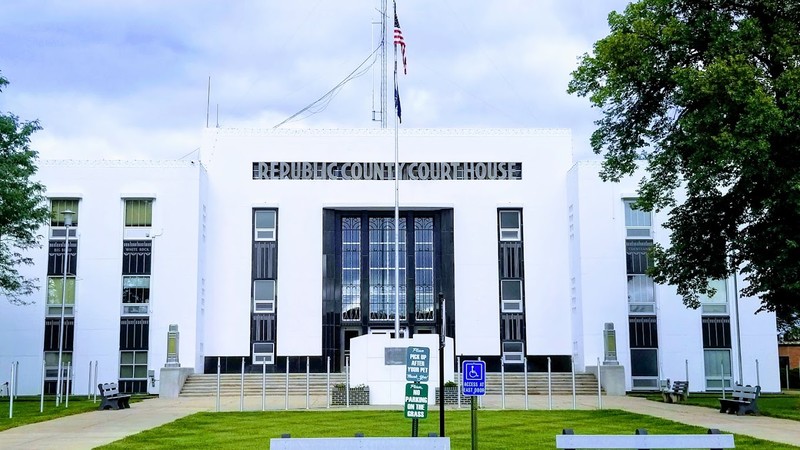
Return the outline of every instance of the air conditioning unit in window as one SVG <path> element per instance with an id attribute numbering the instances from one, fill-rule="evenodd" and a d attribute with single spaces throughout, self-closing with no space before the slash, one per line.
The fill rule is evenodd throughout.
<path id="1" fill-rule="evenodd" d="M 252 360 L 253 364 L 274 364 L 274 343 L 254 343 L 253 346 Z"/>

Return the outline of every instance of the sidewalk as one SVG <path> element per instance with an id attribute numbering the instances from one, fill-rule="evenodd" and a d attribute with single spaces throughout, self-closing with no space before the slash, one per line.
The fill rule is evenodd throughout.
<path id="1" fill-rule="evenodd" d="M 136 403 L 130 409 L 115 411 L 96 411 L 10 429 L 0 433 L 0 449 L 91 449 L 200 411 L 214 411 L 216 406 L 215 397 L 185 398 L 175 399 L 151 399 Z M 720 430 L 793 445 L 800 443 L 800 424 L 794 421 L 757 416 L 740 416 L 721 414 L 714 409 L 656 402 L 641 398 L 603 396 L 603 409 L 619 409 L 641 414 L 649 415 L 706 428 L 716 428 Z M 577 409 L 598 409 L 598 398 L 594 396 L 577 396 L 576 403 Z M 547 410 L 550 406 L 547 396 L 528 396 L 528 408 Z M 240 411 L 240 397 L 222 397 L 221 411 Z M 505 409 L 525 409 L 525 398 L 519 395 L 506 397 Z M 486 396 L 482 400 L 483 408 L 500 410 L 503 406 L 501 396 Z M 573 400 L 571 396 L 553 396 L 553 409 L 571 409 Z M 261 409 L 261 396 L 245 397 L 244 410 L 257 411 Z M 272 397 L 267 399 L 266 410 L 282 410 L 286 406 L 283 397 Z M 306 405 L 305 397 L 290 397 L 288 408 L 293 410 L 304 409 Z M 309 401 L 309 408 L 316 410 L 325 409 L 326 397 L 312 397 Z M 461 409 L 469 408 L 465 402 Z M 385 407 L 391 409 L 400 407 Z"/>

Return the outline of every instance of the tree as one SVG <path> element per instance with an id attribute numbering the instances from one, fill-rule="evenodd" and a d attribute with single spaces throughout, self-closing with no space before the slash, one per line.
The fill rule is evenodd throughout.
<path id="1" fill-rule="evenodd" d="M 647 210 L 670 210 L 665 226 L 670 232 L 670 244 L 652 248 L 654 281 L 675 285 L 686 306 L 699 307 L 698 294 L 709 293 L 708 280 L 726 278 L 739 269 L 748 281 L 743 294 L 761 297 L 761 310 L 771 310 L 788 319 L 797 314 L 800 296 L 800 2 L 780 0 L 643 0 L 630 4 L 623 13 L 609 13 L 610 34 L 594 44 L 593 53 L 581 56 L 567 91 L 587 98 L 603 112 L 590 141 L 594 152 L 604 156 L 601 177 L 610 182 L 635 173 L 638 160 L 644 160 L 646 176 L 640 181 L 638 207 Z"/>
<path id="2" fill-rule="evenodd" d="M 18 117 L 10 113 L 0 113 L 0 293 L 4 294 L 12 303 L 21 304 L 25 302 L 24 297 L 31 294 L 37 287 L 35 278 L 26 278 L 19 273 L 19 266 L 32 264 L 32 259 L 24 255 L 24 251 L 41 246 L 37 232 L 39 227 L 47 221 L 49 214 L 44 195 L 44 186 L 30 179 L 36 172 L 37 152 L 30 148 L 30 136 L 40 128 L 38 121 L 20 121 Z M 0 75 L 0 92 L 9 82 Z"/>

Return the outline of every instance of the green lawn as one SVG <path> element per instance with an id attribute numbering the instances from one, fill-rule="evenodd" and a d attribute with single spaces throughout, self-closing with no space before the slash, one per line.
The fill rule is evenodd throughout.
<path id="1" fill-rule="evenodd" d="M 96 404 L 84 396 L 74 397 L 70 397 L 68 408 L 64 408 L 65 402 L 58 407 L 55 406 L 55 400 L 53 396 L 45 396 L 44 411 L 40 414 L 40 397 L 19 397 L 13 401 L 13 418 L 9 419 L 9 397 L 0 398 L 0 431 L 27 424 L 45 421 L 61 417 L 85 412 L 95 410 L 99 407 L 100 401 L 99 396 Z M 140 401 L 143 397 L 139 397 L 133 396 L 131 402 Z"/>
<path id="2" fill-rule="evenodd" d="M 757 401 L 759 410 L 762 415 L 766 416 L 800 421 L 800 396 L 797 391 L 790 391 L 783 394 L 767 394 L 760 396 Z M 721 398 L 721 394 L 712 394 L 698 393 L 689 395 L 685 403 L 686 404 L 713 408 L 718 410 L 720 405 L 718 399 Z M 656 401 L 663 401 L 660 394 L 654 395 L 646 395 L 648 399 Z"/>
<path id="3" fill-rule="evenodd" d="M 270 439 L 289 432 L 293 437 L 349 437 L 360 431 L 366 436 L 410 436 L 411 421 L 404 418 L 402 411 L 285 411 L 226 413 L 199 413 L 135 435 L 100 448 L 107 449 L 242 448 L 266 448 Z M 650 434 L 672 434 L 705 433 L 706 429 L 681 424 L 653 417 L 613 410 L 589 411 L 495 411 L 480 410 L 478 414 L 478 444 L 481 449 L 536 448 L 554 448 L 556 434 L 560 434 L 563 428 L 573 428 L 577 434 L 632 434 L 636 428 L 645 427 Z M 448 411 L 446 435 L 450 437 L 452 449 L 470 448 L 470 411 Z M 737 435 L 735 439 L 737 449 L 795 449 L 799 448 Z M 424 437 L 430 432 L 438 432 L 438 411 L 430 411 L 427 419 L 420 420 L 419 434 Z"/>

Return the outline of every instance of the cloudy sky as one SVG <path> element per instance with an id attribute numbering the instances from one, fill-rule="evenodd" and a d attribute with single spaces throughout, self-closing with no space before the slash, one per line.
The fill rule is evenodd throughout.
<path id="1" fill-rule="evenodd" d="M 212 1 L 208 0 L 4 0 L 0 17 L 0 71 L 11 83 L 0 96 L 0 111 L 10 111 L 25 119 L 39 119 L 44 129 L 35 135 L 34 145 L 43 158 L 167 159 L 195 157 L 206 118 L 208 80 L 211 76 L 211 126 L 215 126 L 218 107 L 220 126 L 271 128 L 318 99 L 366 60 L 378 44 L 379 0 Z M 597 114 L 585 99 L 568 96 L 564 90 L 579 55 L 591 50 L 592 43 L 607 34 L 607 13 L 625 8 L 626 0 L 398 0 L 398 14 L 407 45 L 408 75 L 399 75 L 404 128 L 453 127 L 549 127 L 573 129 L 575 154 L 590 156 L 588 137 Z M 343 86 L 319 112 L 283 126 L 299 128 L 380 127 L 371 118 L 380 72 L 378 58 L 374 68 Z"/>

